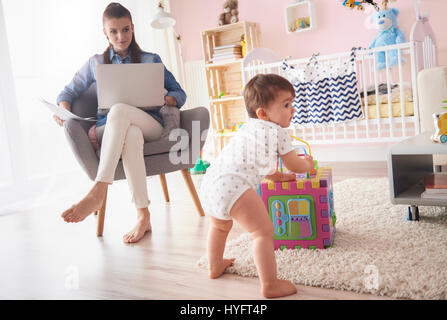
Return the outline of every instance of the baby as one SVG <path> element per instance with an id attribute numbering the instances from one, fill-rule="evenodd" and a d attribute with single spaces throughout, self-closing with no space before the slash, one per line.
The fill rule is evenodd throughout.
<path id="1" fill-rule="evenodd" d="M 217 158 L 208 169 L 201 186 L 200 195 L 204 210 L 211 218 L 207 242 L 207 251 L 210 278 L 217 278 L 233 263 L 234 259 L 223 259 L 226 240 L 234 219 L 250 234 L 253 240 L 253 257 L 261 283 L 262 294 L 267 298 L 280 297 L 296 293 L 296 288 L 290 281 L 277 279 L 277 274 L 273 240 L 274 230 L 267 210 L 262 200 L 255 191 L 259 183 L 265 178 L 275 181 L 286 181 L 295 179 L 295 174 L 277 172 L 276 167 L 278 153 L 287 169 L 297 173 L 307 172 L 315 168 L 311 155 L 303 158 L 297 156 L 292 145 L 292 141 L 287 131 L 294 113 L 293 102 L 295 95 L 294 89 L 290 82 L 281 76 L 273 74 L 258 74 L 250 80 L 244 90 L 244 98 L 249 120 L 238 131 L 221 152 Z"/>

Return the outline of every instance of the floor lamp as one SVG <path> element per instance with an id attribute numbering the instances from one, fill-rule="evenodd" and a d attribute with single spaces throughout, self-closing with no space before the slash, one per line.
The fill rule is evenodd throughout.
<path id="1" fill-rule="evenodd" d="M 171 14 L 166 12 L 161 2 L 160 2 L 158 7 L 157 12 L 151 22 L 151 27 L 157 29 L 166 29 L 172 27 L 176 24 L 176 20 L 172 16 Z M 184 90 L 187 91 L 183 59 L 182 51 L 182 47 L 181 36 L 175 32 L 174 28 L 173 31 L 178 44 L 178 48 L 180 59 L 180 68 L 182 84 Z M 205 173 L 209 165 L 208 161 L 203 161 L 201 156 L 202 151 L 196 163 L 195 167 L 190 169 L 190 174 L 201 174 Z"/>
<path id="2" fill-rule="evenodd" d="M 158 7 L 157 12 L 154 16 L 151 22 L 151 27 L 157 29 L 165 29 L 176 26 L 176 21 L 171 14 L 165 11 L 163 6 L 161 2 L 160 2 Z M 182 51 L 182 42 L 181 37 L 173 28 L 174 35 L 177 41 L 178 46 L 178 50 L 180 58 L 180 68 L 182 87 L 186 92 L 186 82 L 185 75 L 183 58 Z"/>

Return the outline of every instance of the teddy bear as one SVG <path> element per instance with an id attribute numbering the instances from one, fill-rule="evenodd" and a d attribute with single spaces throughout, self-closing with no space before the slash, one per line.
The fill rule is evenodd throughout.
<path id="1" fill-rule="evenodd" d="M 223 13 L 219 15 L 218 24 L 220 26 L 232 23 L 235 23 L 239 21 L 238 16 L 238 0 L 227 0 L 223 5 Z"/>
<path id="2" fill-rule="evenodd" d="M 405 34 L 398 27 L 397 17 L 399 13 L 399 9 L 393 8 L 391 9 L 375 11 L 372 16 L 372 21 L 375 28 L 379 30 L 379 34 L 375 37 L 369 47 L 370 48 L 376 48 L 384 46 L 402 43 L 406 42 Z M 376 58 L 377 66 L 379 70 L 386 68 L 385 53 L 384 51 L 376 53 Z M 391 50 L 389 53 L 389 66 L 391 67 L 396 65 L 399 63 L 397 50 Z"/>

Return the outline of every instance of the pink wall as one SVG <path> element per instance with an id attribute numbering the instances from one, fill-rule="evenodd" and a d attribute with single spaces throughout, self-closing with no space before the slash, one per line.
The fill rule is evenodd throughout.
<path id="1" fill-rule="evenodd" d="M 376 34 L 376 30 L 367 30 L 364 25 L 366 14 L 355 10 L 352 11 L 342 6 L 340 0 L 313 0 L 315 13 L 316 29 L 310 31 L 293 34 L 286 34 L 284 8 L 294 2 L 290 0 L 239 0 L 239 19 L 259 23 L 261 36 L 261 46 L 273 49 L 282 57 L 291 56 L 295 58 L 307 57 L 318 51 L 322 54 L 327 54 L 347 51 L 354 46 L 367 47 Z M 181 34 L 184 45 L 183 54 L 185 62 L 203 59 L 201 37 L 201 30 L 217 27 L 217 16 L 221 13 L 224 0 L 171 0 L 171 12 L 177 20 L 176 31 Z M 429 13 L 431 24 L 437 38 L 438 54 L 438 64 L 447 66 L 447 12 L 447 0 L 422 0 L 421 11 Z M 400 27 L 408 37 L 415 18 L 413 0 L 398 0 L 392 5 L 401 11 L 399 18 Z"/>

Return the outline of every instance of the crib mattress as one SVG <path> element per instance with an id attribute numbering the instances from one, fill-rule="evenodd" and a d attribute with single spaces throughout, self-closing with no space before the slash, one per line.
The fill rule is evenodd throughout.
<path id="1" fill-rule="evenodd" d="M 391 100 L 392 103 L 396 103 L 401 101 L 401 93 L 399 87 L 396 85 L 392 90 L 390 96 L 390 98 L 387 93 L 382 93 L 378 95 L 378 99 L 380 104 L 388 103 L 388 99 L 392 99 Z M 413 101 L 413 94 L 411 88 L 405 88 L 403 91 L 403 99 L 406 103 L 407 102 Z M 377 98 L 376 94 L 370 94 L 367 96 L 368 104 L 369 105 L 375 105 L 377 102 Z M 361 96 L 362 103 L 364 103 L 364 99 L 363 92 L 361 92 L 362 98 Z"/>
<path id="2" fill-rule="evenodd" d="M 406 101 L 404 104 L 404 116 L 414 116 L 414 103 L 411 101 Z M 396 102 L 391 104 L 392 108 L 392 117 L 402 117 L 402 107 L 400 102 Z M 379 112 L 380 118 L 389 118 L 389 107 L 388 103 L 381 103 L 379 106 Z M 377 119 L 377 106 L 374 104 L 368 106 L 368 119 Z M 364 119 L 366 119 L 365 105 L 362 106 L 363 109 Z"/>

